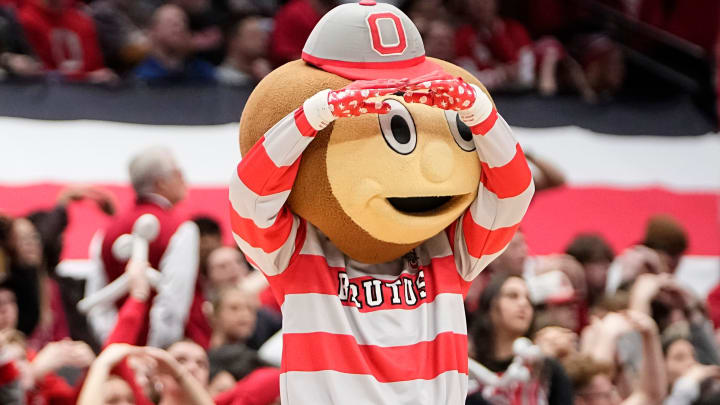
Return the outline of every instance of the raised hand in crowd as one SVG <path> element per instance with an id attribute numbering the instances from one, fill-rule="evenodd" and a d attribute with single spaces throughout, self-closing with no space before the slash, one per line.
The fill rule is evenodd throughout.
<path id="1" fill-rule="evenodd" d="M 208 391 L 193 373 L 191 366 L 182 366 L 171 354 L 164 350 L 151 347 L 144 347 L 144 354 L 149 358 L 155 361 L 156 367 L 156 373 L 155 378 L 161 383 L 163 391 L 163 396 L 170 395 L 177 397 L 180 403 L 192 405 L 213 405 L 213 402 Z"/>
<path id="2" fill-rule="evenodd" d="M 675 380 L 672 385 L 670 394 L 663 403 L 665 405 L 690 405 L 696 403 L 696 401 L 707 394 L 703 395 L 702 385 L 708 385 L 713 382 L 717 384 L 720 382 L 720 366 L 712 365 L 704 365 L 700 364 L 695 361 L 693 365 L 687 369 L 685 373 Z"/>
<path id="3" fill-rule="evenodd" d="M 143 348 L 124 344 L 112 344 L 103 351 L 92 364 L 89 370 L 84 383 L 77 400 L 77 405 L 95 405 L 99 403 L 104 404 L 110 402 L 109 400 L 119 396 L 132 399 L 128 403 L 136 403 L 135 398 L 128 384 L 121 379 L 117 378 L 111 378 L 111 370 L 123 360 L 132 355 L 139 356 L 144 354 Z"/>
<path id="4" fill-rule="evenodd" d="M 636 245 L 627 249 L 616 258 L 613 265 L 620 273 L 620 277 L 612 292 L 616 291 L 617 287 L 629 284 L 636 280 L 639 275 L 646 273 L 651 273 L 655 274 L 668 273 L 670 270 L 656 251 L 645 246 L 641 245 Z"/>
<path id="5" fill-rule="evenodd" d="M 48 343 L 38 353 L 30 364 L 33 376 L 37 382 L 46 375 L 57 371 L 64 367 L 70 367 L 82 369 L 89 367 L 95 359 L 95 355 L 91 348 L 85 342 L 66 340 Z"/>
<path id="6" fill-rule="evenodd" d="M 63 189 L 59 194 L 57 200 L 57 204 L 63 206 L 67 206 L 70 202 L 79 201 L 86 199 L 94 201 L 102 211 L 108 215 L 113 215 L 116 210 L 116 206 L 113 195 L 108 191 L 99 187 L 91 186 L 71 186 Z"/>
<path id="7" fill-rule="evenodd" d="M 581 343 L 581 352 L 599 363 L 612 365 L 621 371 L 620 385 L 621 395 L 625 399 L 623 405 L 630 405 L 659 404 L 665 397 L 667 389 L 667 379 L 663 363 L 663 358 L 657 325 L 649 316 L 640 312 L 631 310 L 620 313 L 610 313 L 601 319 L 595 319 L 583 332 Z M 635 333 L 640 336 L 641 348 L 634 348 L 634 341 L 625 337 Z M 635 353 L 641 353 L 640 363 L 636 365 L 631 364 Z M 637 369 L 637 375 L 633 376 L 632 369 Z"/>
<path id="8" fill-rule="evenodd" d="M 635 281 L 630 291 L 630 297 L 629 308 L 649 315 L 652 313 L 651 306 L 652 301 L 664 288 L 672 288 L 673 284 L 671 276 L 667 273 L 657 274 L 645 273 L 647 274 L 640 274 Z"/>
<path id="9" fill-rule="evenodd" d="M 534 342 L 546 356 L 561 360 L 574 355 L 578 354 L 579 337 L 576 333 L 566 328 L 555 326 L 549 326 L 541 329 L 534 334 Z"/>
<path id="10" fill-rule="evenodd" d="M 125 268 L 129 278 L 129 290 L 128 292 L 130 296 L 139 301 L 144 302 L 150 297 L 151 287 L 145 270 L 150 266 L 148 262 L 138 262 L 130 260 Z"/>
<path id="11" fill-rule="evenodd" d="M 7 52 L 0 53 L 0 69 L 4 69 L 15 75 L 23 77 L 38 77 L 45 73 L 41 64 L 33 57 L 27 55 Z"/>

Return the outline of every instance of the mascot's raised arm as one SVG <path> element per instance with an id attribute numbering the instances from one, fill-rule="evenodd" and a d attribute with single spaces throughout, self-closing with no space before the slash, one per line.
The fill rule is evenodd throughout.
<path id="1" fill-rule="evenodd" d="M 302 58 L 274 70 L 253 91 L 243 111 L 240 126 L 241 161 L 230 185 L 231 219 L 235 240 L 251 262 L 265 274 L 284 314 L 281 396 L 282 404 L 433 404 L 464 404 L 468 379 L 467 334 L 463 300 L 472 279 L 506 247 L 520 223 L 535 189 L 522 151 L 479 81 L 464 70 L 441 60 L 426 58 L 418 30 L 404 13 L 390 5 L 366 1 L 338 6 L 321 19 L 306 42 Z"/>

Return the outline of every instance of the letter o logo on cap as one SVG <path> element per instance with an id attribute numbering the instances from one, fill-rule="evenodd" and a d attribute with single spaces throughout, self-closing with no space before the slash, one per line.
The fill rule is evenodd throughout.
<path id="1" fill-rule="evenodd" d="M 370 32 L 372 48 L 381 55 L 395 55 L 402 54 L 407 47 L 406 35 L 400 18 L 395 14 L 388 12 L 377 13 L 369 14 L 366 21 Z M 394 30 L 394 39 L 385 29 L 384 34 L 380 27 L 381 24 L 386 27 L 391 25 Z"/>

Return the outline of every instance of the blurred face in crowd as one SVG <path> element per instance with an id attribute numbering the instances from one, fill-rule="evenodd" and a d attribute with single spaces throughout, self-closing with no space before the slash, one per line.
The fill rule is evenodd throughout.
<path id="1" fill-rule="evenodd" d="M 695 351 L 691 343 L 684 339 L 679 339 L 671 344 L 668 349 L 665 358 L 665 364 L 669 382 L 672 383 L 690 369 L 693 365 L 697 364 L 695 357 Z"/>
<path id="2" fill-rule="evenodd" d="M 218 288 L 225 286 L 237 284 L 241 280 L 249 273 L 249 267 L 241 252 L 235 248 L 229 247 L 219 247 L 211 252 L 207 260 L 207 271 L 209 282 L 213 287 Z"/>
<path id="3" fill-rule="evenodd" d="M 47 9 L 52 12 L 61 12 L 66 9 L 69 8 L 70 5 L 68 0 L 44 0 L 44 4 Z"/>
<path id="4" fill-rule="evenodd" d="M 598 374 L 593 377 L 588 385 L 579 390 L 575 395 L 575 405 L 619 405 L 621 402 L 621 398 L 611 380 L 606 374 Z"/>
<path id="5" fill-rule="evenodd" d="M 206 10 L 210 7 L 210 0 L 175 0 L 175 4 L 179 6 L 189 14 L 199 13 Z"/>
<path id="6" fill-rule="evenodd" d="M 17 328 L 18 316 L 18 308 L 14 292 L 8 289 L 0 289 L 0 331 Z"/>
<path id="7" fill-rule="evenodd" d="M 683 255 L 670 255 L 669 253 L 659 250 L 655 250 L 663 263 L 665 264 L 668 270 L 672 273 L 676 271 L 680 261 Z"/>
<path id="8" fill-rule="evenodd" d="M 447 22 L 435 20 L 437 21 L 432 21 L 427 24 L 426 34 L 423 40 L 427 56 L 433 57 L 449 61 L 455 60 L 455 47 L 454 30 Z"/>
<path id="9" fill-rule="evenodd" d="M 200 261 L 207 267 L 207 260 L 210 254 L 216 249 L 222 246 L 222 240 L 221 235 L 217 234 L 200 234 L 199 249 Z"/>
<path id="10" fill-rule="evenodd" d="M 135 399 L 132 391 L 128 383 L 119 377 L 111 376 L 103 385 L 103 405 L 135 405 Z"/>
<path id="11" fill-rule="evenodd" d="M 187 193 L 187 188 L 182 171 L 176 166 L 173 170 L 165 176 L 157 181 L 155 189 L 157 193 L 163 196 L 169 200 L 172 205 L 176 204 L 184 199 Z"/>
<path id="12" fill-rule="evenodd" d="M 533 309 L 529 297 L 528 289 L 524 280 L 518 277 L 511 277 L 506 280 L 502 286 L 491 310 L 491 319 L 496 331 L 501 332 L 505 335 L 510 335 L 519 337 L 524 335 L 529 330 L 533 317 Z"/>
<path id="13" fill-rule="evenodd" d="M 611 95 L 617 92 L 621 87 L 625 77 L 625 70 L 624 59 L 621 51 L 617 48 L 613 48 L 591 63 L 588 64 L 585 69 L 589 84 L 598 93 Z"/>
<path id="14" fill-rule="evenodd" d="M 550 324 L 565 328 L 571 331 L 578 331 L 580 328 L 580 321 L 578 318 L 579 311 L 577 303 L 573 300 L 568 302 L 547 304 L 544 309 L 540 311 L 536 315 L 538 322 L 545 324 Z"/>
<path id="15" fill-rule="evenodd" d="M 607 275 L 611 262 L 607 260 L 599 260 L 585 263 L 584 267 L 586 280 L 589 291 L 593 291 L 597 293 L 601 293 L 605 290 L 607 278 Z"/>
<path id="16" fill-rule="evenodd" d="M 269 38 L 269 34 L 263 26 L 262 19 L 254 17 L 248 17 L 238 24 L 234 37 L 232 39 L 230 52 L 234 55 L 240 56 L 250 60 L 263 57 L 267 54 Z"/>
<path id="17" fill-rule="evenodd" d="M 155 46 L 165 52 L 176 54 L 184 55 L 190 52 L 190 43 L 191 35 L 186 14 L 180 7 L 173 5 L 164 5 L 157 9 L 153 17 L 153 22 L 151 32 L 151 37 Z"/>
<path id="18" fill-rule="evenodd" d="M 209 373 L 209 362 L 207 354 L 203 348 L 194 342 L 186 341 L 180 341 L 170 346 L 167 351 L 183 367 L 205 387 L 208 387 Z"/>
<path id="19" fill-rule="evenodd" d="M 518 276 L 522 276 L 524 268 L 524 263 L 528 256 L 527 245 L 523 234 L 518 231 L 514 236 L 507 248 L 492 264 L 493 269 L 511 275 Z"/>
<path id="20" fill-rule="evenodd" d="M 497 16 L 497 0 L 466 0 L 466 9 L 471 19 L 477 24 L 481 26 L 480 28 L 490 26 Z"/>
<path id="21" fill-rule="evenodd" d="M 20 264 L 32 266 L 38 266 L 42 264 L 43 258 L 43 249 L 40 235 L 35 227 L 30 221 L 25 218 L 19 218 L 13 221 L 10 238 L 10 244 L 13 249 Z"/>
<path id="22" fill-rule="evenodd" d="M 221 297 L 218 309 L 217 318 L 218 327 L 230 342 L 237 341 L 244 342 L 251 336 L 254 331 L 257 318 L 257 312 L 259 305 L 257 297 L 250 293 L 234 288 L 224 292 Z"/>

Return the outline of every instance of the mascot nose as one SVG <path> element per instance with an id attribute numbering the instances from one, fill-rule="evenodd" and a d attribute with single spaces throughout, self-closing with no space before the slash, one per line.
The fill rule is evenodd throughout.
<path id="1" fill-rule="evenodd" d="M 421 169 L 423 176 L 428 180 L 435 183 L 439 183 L 445 181 L 451 176 L 454 167 L 453 154 L 451 149 L 445 142 L 433 141 L 424 147 L 422 154 Z"/>

